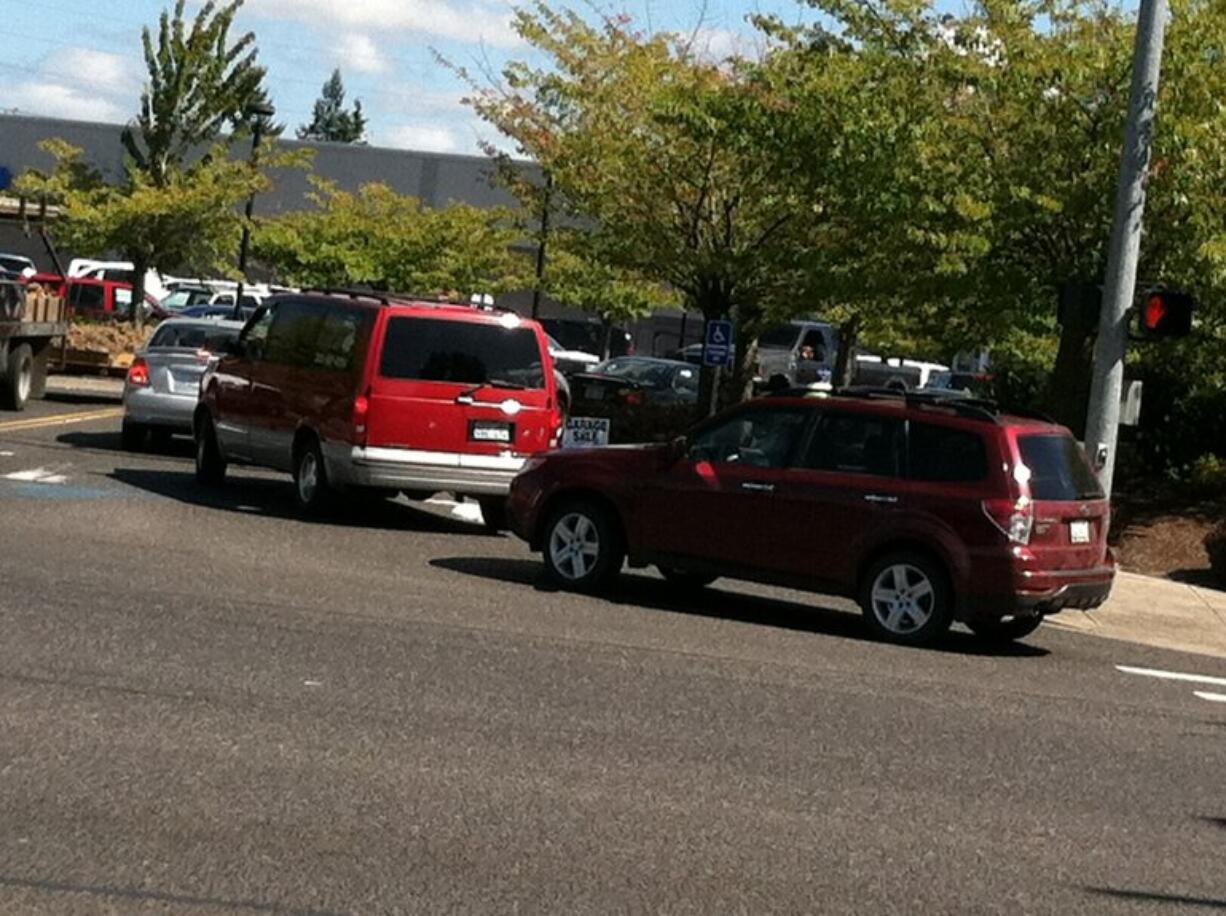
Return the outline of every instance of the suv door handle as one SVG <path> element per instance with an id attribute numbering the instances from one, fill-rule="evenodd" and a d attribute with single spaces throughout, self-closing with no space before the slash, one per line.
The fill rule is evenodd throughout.
<path id="1" fill-rule="evenodd" d="M 900 500 L 896 496 L 877 494 L 869 494 L 864 496 L 864 500 L 872 503 L 883 504 L 896 504 Z"/>
<path id="2" fill-rule="evenodd" d="M 759 482 L 744 482 L 740 485 L 742 490 L 754 492 L 769 493 L 773 492 L 775 488 L 774 484 Z"/>

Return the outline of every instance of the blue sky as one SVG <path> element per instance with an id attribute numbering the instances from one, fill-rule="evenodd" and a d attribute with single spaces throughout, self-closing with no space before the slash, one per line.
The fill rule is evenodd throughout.
<path id="1" fill-rule="evenodd" d="M 310 117 L 312 104 L 333 67 L 341 67 L 349 99 L 360 98 L 370 119 L 369 138 L 374 145 L 476 154 L 479 138 L 498 139 L 460 104 L 463 86 L 434 60 L 432 49 L 469 68 L 488 66 L 499 69 L 504 62 L 528 54 L 508 26 L 512 5 L 504 0 L 248 0 L 239 17 L 240 28 L 255 32 L 279 119 L 288 124 L 287 134 Z M 167 0 L 0 0 L 4 53 L 0 60 L 0 110 L 74 119 L 121 122 L 135 114 L 144 73 L 139 40 L 141 25 L 154 25 Z M 631 15 L 642 29 L 697 32 L 699 46 L 720 57 L 753 39 L 745 17 L 756 12 L 776 13 L 791 21 L 812 15 L 793 0 L 619 0 L 598 9 Z M 586 2 L 577 8 L 591 11 L 595 5 Z"/>

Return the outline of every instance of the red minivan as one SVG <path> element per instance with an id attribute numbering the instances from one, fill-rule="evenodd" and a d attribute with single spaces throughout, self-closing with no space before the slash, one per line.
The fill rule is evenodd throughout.
<path id="1" fill-rule="evenodd" d="M 1035 630 L 1045 616 L 1067 608 L 1094 608 L 1108 598 L 1115 566 L 1107 543 L 1109 504 L 1079 445 L 1066 428 L 1041 419 L 1002 414 L 985 402 L 855 389 L 838 395 L 759 398 L 712 419 L 671 445 L 550 452 L 529 461 L 511 488 L 511 527 L 544 555 L 546 571 L 559 585 L 579 589 L 594 589 L 617 575 L 627 557 L 632 566 L 655 565 L 678 586 L 701 587 L 722 576 L 848 596 L 859 601 L 869 627 L 891 641 L 918 644 L 936 639 L 957 618 L 988 639 L 1017 639 Z"/>
<path id="2" fill-rule="evenodd" d="M 441 491 L 479 499 L 488 526 L 502 527 L 509 484 L 528 456 L 557 445 L 562 421 L 557 386 L 546 338 L 539 326 L 512 313 L 444 303 L 383 298 L 361 294 L 310 293 L 275 296 L 259 307 L 229 350 L 204 376 L 193 424 L 199 481 L 214 485 L 222 482 L 229 461 L 292 472 L 297 500 L 304 509 L 317 509 L 335 492 L 351 488 L 402 491 L 418 499 Z"/>

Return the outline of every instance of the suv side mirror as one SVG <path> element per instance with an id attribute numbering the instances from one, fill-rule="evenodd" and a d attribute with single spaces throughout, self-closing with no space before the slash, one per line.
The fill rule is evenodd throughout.
<path id="1" fill-rule="evenodd" d="M 220 336 L 210 339 L 206 344 L 206 348 L 213 352 L 238 357 L 245 356 L 247 348 L 243 340 L 229 336 Z"/>

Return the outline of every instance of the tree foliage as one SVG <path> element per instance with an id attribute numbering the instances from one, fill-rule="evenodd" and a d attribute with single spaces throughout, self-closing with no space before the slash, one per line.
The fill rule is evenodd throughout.
<path id="1" fill-rule="evenodd" d="M 432 294 L 446 293 L 466 298 L 473 293 L 498 293 L 530 286 L 531 262 L 528 253 L 515 245 L 521 239 L 511 212 L 457 204 L 432 210 L 415 197 L 400 195 L 384 184 L 365 184 L 354 194 L 326 181 L 314 178 L 313 209 L 290 213 L 258 224 L 253 249 L 256 259 L 275 270 L 282 281 L 296 285 L 332 287 L 367 286 L 380 290 Z"/>
<path id="2" fill-rule="evenodd" d="M 323 85 L 320 98 L 314 103 L 312 123 L 299 127 L 297 134 L 299 139 L 352 144 L 364 142 L 367 122 L 362 110 L 361 101 L 356 99 L 352 110 L 345 109 L 345 91 L 340 71 L 336 68 L 327 82 Z"/>

